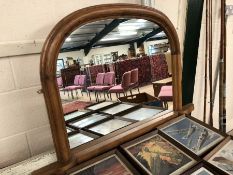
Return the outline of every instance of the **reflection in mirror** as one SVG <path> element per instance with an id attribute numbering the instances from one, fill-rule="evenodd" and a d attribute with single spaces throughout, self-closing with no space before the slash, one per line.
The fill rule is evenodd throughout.
<path id="1" fill-rule="evenodd" d="M 154 118 L 168 109 L 172 109 L 172 88 L 171 55 L 169 47 L 169 42 L 166 35 L 158 25 L 143 19 L 108 19 L 87 24 L 76 29 L 65 40 L 60 51 L 57 61 L 57 82 L 59 89 L 67 130 L 70 148 L 74 148 L 91 141 L 117 131 L 122 128 L 137 122 Z"/>

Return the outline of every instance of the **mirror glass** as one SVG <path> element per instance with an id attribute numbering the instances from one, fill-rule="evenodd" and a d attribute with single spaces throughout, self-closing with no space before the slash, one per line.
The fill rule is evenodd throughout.
<path id="1" fill-rule="evenodd" d="M 109 134 L 129 125 L 155 116 L 167 109 L 172 109 L 172 85 L 171 56 L 168 39 L 162 28 L 156 24 L 143 19 L 108 19 L 87 24 L 76 29 L 66 38 L 61 48 L 57 61 L 57 82 L 59 89 L 70 146 L 71 149 Z"/>

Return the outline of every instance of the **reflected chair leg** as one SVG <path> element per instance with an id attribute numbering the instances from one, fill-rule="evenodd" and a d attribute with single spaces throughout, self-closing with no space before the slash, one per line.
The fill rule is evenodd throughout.
<path id="1" fill-rule="evenodd" d="M 69 90 L 67 90 L 68 96 L 69 99 Z"/>
<path id="2" fill-rule="evenodd" d="M 109 100 L 109 95 L 107 90 L 106 93 L 107 97 Z"/>
<path id="3" fill-rule="evenodd" d="M 97 95 L 95 90 L 94 94 L 95 92 L 96 103 L 97 101 Z"/>
<path id="4" fill-rule="evenodd" d="M 81 88 L 81 93 L 83 97 L 83 92 Z"/>
<path id="5" fill-rule="evenodd" d="M 116 92 L 116 98 L 118 98 L 118 94 Z"/>
<path id="6" fill-rule="evenodd" d="M 112 102 L 112 97 L 110 92 L 109 97 L 110 95 L 110 99 Z"/>
<path id="7" fill-rule="evenodd" d="M 140 93 L 139 88 L 140 87 L 137 87 L 138 91 L 138 93 Z"/>
<path id="8" fill-rule="evenodd" d="M 106 100 L 105 90 L 104 92 L 103 90 L 104 98 Z"/>
<path id="9" fill-rule="evenodd" d="M 132 90 L 131 88 L 130 91 L 131 97 L 133 95 Z"/>
<path id="10" fill-rule="evenodd" d="M 73 100 L 74 99 L 73 90 L 71 90 L 71 94 Z"/>
<path id="11" fill-rule="evenodd" d="M 91 102 L 91 98 L 90 91 L 88 91 L 86 92 L 90 95 L 89 96 Z"/>

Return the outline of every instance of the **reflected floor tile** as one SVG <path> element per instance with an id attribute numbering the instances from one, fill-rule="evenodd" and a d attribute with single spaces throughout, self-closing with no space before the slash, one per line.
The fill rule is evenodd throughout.
<path id="1" fill-rule="evenodd" d="M 73 122 L 72 125 L 78 127 L 78 128 L 82 128 L 94 123 L 95 123 L 106 118 L 107 118 L 107 116 L 103 114 L 94 113 L 96 114 L 92 114 L 88 116 L 86 116 L 88 117 L 84 119 L 76 122 Z"/>
<path id="2" fill-rule="evenodd" d="M 78 146 L 88 142 L 94 139 L 92 138 L 87 136 L 80 133 L 78 134 L 76 134 L 68 138 L 70 146 L 71 149 Z"/>
<path id="3" fill-rule="evenodd" d="M 113 115 L 123 111 L 131 108 L 135 106 L 136 105 L 124 104 L 120 104 L 118 105 L 117 105 L 108 109 L 102 111 L 105 113 L 110 114 L 112 114 Z"/>
<path id="4" fill-rule="evenodd" d="M 73 112 L 64 116 L 65 120 L 66 121 L 74 118 L 82 115 L 90 111 L 75 111 L 77 112 Z"/>
<path id="5" fill-rule="evenodd" d="M 115 102 L 102 102 L 100 103 L 99 103 L 95 105 L 88 107 L 87 109 L 93 110 L 97 110 L 104 107 L 108 106 L 114 103 Z"/>
<path id="6" fill-rule="evenodd" d="M 138 109 L 134 111 L 123 116 L 122 117 L 130 119 L 138 120 L 140 121 L 145 119 L 150 118 L 159 113 L 163 111 L 164 110 L 155 109 L 145 108 L 141 108 L 139 109 Z"/>
<path id="7" fill-rule="evenodd" d="M 116 130 L 124 127 L 130 124 L 131 124 L 131 122 L 119 120 L 118 119 L 114 119 L 103 123 L 89 129 L 91 130 L 98 133 L 105 135 Z"/>

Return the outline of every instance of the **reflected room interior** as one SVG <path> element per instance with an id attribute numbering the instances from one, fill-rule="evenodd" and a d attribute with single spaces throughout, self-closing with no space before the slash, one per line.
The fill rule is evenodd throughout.
<path id="1" fill-rule="evenodd" d="M 162 28 L 158 25 L 143 19 L 108 19 L 87 24 L 76 29 L 66 38 L 60 50 L 57 60 L 57 82 L 59 89 L 70 147 L 71 149 L 109 134 L 137 122 L 154 118 L 167 111 L 171 111 L 173 107 L 172 86 L 171 56 L 168 39 Z"/>

